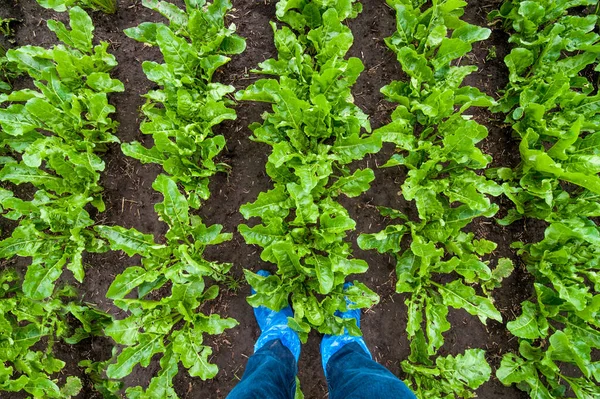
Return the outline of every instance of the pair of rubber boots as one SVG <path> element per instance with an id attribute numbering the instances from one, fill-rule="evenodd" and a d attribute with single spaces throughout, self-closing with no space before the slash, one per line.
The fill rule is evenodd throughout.
<path id="1" fill-rule="evenodd" d="M 277 339 L 281 340 L 282 344 L 290 350 L 298 362 L 301 348 L 301 343 L 297 333 L 288 326 L 288 317 L 293 317 L 293 312 L 289 304 L 287 307 L 277 312 L 263 306 L 254 308 L 254 314 L 261 330 L 261 334 L 255 345 L 255 352 L 269 342 Z M 330 358 L 344 346 L 350 343 L 355 343 L 359 344 L 366 354 L 371 355 L 362 337 L 352 336 L 345 330 L 344 335 L 324 335 L 321 342 L 321 352 L 323 369 L 326 374 L 326 366 Z M 336 312 L 336 316 L 348 319 L 348 318 L 355 318 L 357 325 L 360 329 L 360 309 L 343 312 Z M 257 274 L 261 276 L 266 277 L 271 274 L 265 270 L 260 270 Z M 353 284 L 351 283 L 345 283 L 344 291 Z M 353 304 L 346 298 L 347 305 Z M 253 295 L 255 293 L 254 289 L 251 289 Z"/>

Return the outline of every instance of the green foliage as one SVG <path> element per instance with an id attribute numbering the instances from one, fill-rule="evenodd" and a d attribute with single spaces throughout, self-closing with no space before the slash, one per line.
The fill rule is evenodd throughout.
<path id="1" fill-rule="evenodd" d="M 272 23 L 278 56 L 261 63 L 255 73 L 269 75 L 236 94 L 238 100 L 270 103 L 273 110 L 251 126 L 253 139 L 271 147 L 266 168 L 274 187 L 239 209 L 251 223 L 238 226 L 246 242 L 262 247 L 261 259 L 277 265 L 277 272 L 265 278 L 245 269 L 245 278 L 258 292 L 247 301 L 277 310 L 291 302 L 296 314 L 289 322 L 305 341 L 309 332 L 361 334 L 352 320 L 343 320 L 334 314 L 347 309 L 345 295 L 353 302 L 352 308 L 367 308 L 379 301 L 376 294 L 359 281 L 346 293 L 342 285 L 350 275 L 364 273 L 369 265 L 354 257 L 346 236 L 356 225 L 340 202 L 340 195 L 356 197 L 368 190 L 375 176 L 371 169 L 355 169 L 352 163 L 380 150 L 384 142 L 394 143 L 397 151 L 383 167 L 402 167 L 408 172 L 400 194 L 417 208 L 415 219 L 395 209 L 380 207 L 381 214 L 393 220 L 383 231 L 359 236 L 359 246 L 395 256 L 398 292 L 406 295 L 411 355 L 401 363 L 409 384 L 419 398 L 474 398 L 474 391 L 490 378 L 491 371 L 482 349 L 470 349 L 456 356 L 437 356 L 450 325 L 449 308 L 462 309 L 482 320 L 503 321 L 490 295 L 514 269 L 511 260 L 487 261 L 497 245 L 468 232 L 474 218 L 492 218 L 499 209 L 490 199 L 505 194 L 516 206 L 498 223 L 506 225 L 525 217 L 547 222 L 544 238 L 538 242 L 513 244 L 535 281 L 533 297 L 522 303 L 520 314 L 507 323 L 507 330 L 519 340 L 519 351 L 504 355 L 495 376 L 506 385 L 514 384 L 536 399 L 600 397 L 600 362 L 593 356 L 600 348 L 600 232 L 596 218 L 600 217 L 600 96 L 591 77 L 599 70 L 598 14 L 585 6 L 598 6 L 598 0 L 507 0 L 490 18 L 503 21 L 514 47 L 505 59 L 510 81 L 499 102 L 463 82 L 477 67 L 466 65 L 474 43 L 487 39 L 491 31 L 462 21 L 465 0 L 386 0 L 396 14 L 397 30 L 386 41 L 408 78 L 390 83 L 380 91 L 396 106 L 390 123 L 372 133 L 367 116 L 355 104 L 350 90 L 365 67 L 358 58 L 346 58 L 354 38 L 345 23 L 363 10 L 358 0 L 279 0 L 276 5 L 277 23 Z M 0 52 L 0 213 L 18 225 L 0 244 L 0 258 L 26 257 L 32 259 L 22 282 L 14 271 L 0 271 L 0 392 L 21 392 L 36 398 L 71 398 L 79 394 L 83 383 L 76 377 L 58 378 L 66 363 L 53 354 L 56 341 L 72 344 L 103 333 L 116 342 L 112 358 L 101 362 L 81 361 L 96 390 L 107 398 L 120 398 L 123 382 L 135 368 L 159 359 L 160 367 L 147 386 L 130 386 L 125 393 L 128 398 L 178 398 L 172 383 L 180 368 L 203 380 L 213 378 L 219 370 L 210 360 L 213 350 L 204 340 L 237 325 L 236 320 L 208 312 L 208 304 L 218 296 L 220 283 L 233 286 L 229 265 L 204 259 L 205 248 L 232 239 L 219 225 L 206 226 L 196 212 L 210 195 L 209 178 L 229 168 L 216 160 L 225 145 L 225 137 L 213 133 L 214 126 L 236 117 L 231 96 L 235 89 L 212 80 L 217 69 L 245 50 L 245 42 L 224 19 L 232 6 L 230 0 L 186 0 L 183 9 L 163 0 L 143 0 L 143 5 L 163 15 L 168 23 L 147 22 L 124 31 L 130 38 L 160 49 L 165 62 L 143 62 L 143 72 L 158 87 L 144 95 L 142 132 L 152 137 L 150 148 L 138 142 L 121 144 L 124 155 L 163 167 L 152 187 L 164 198 L 154 208 L 168 229 L 163 238 L 118 226 L 96 226 L 89 213 L 105 210 L 99 179 L 105 165 L 98 155 L 118 139 L 107 95 L 124 90 L 123 84 L 109 75 L 116 63 L 105 42 L 94 46 L 92 20 L 80 7 L 115 13 L 115 0 L 37 0 L 45 8 L 69 12 L 70 26 L 50 20 L 47 24 L 61 42 L 49 50 L 31 45 Z M 110 247 L 137 259 L 112 282 L 106 295 L 125 313 L 119 320 L 73 300 L 75 289 L 55 287 L 65 267 L 82 282 L 85 252 L 104 252 Z M 505 114 L 519 144 L 521 163 L 515 168 L 488 168 L 492 158 L 478 148 L 488 131 L 470 116 L 471 107 L 486 107 Z M 30 88 L 11 92 L 11 80 L 22 74 L 34 80 Z M 0 20 L 0 33 L 10 34 L 10 20 Z"/>
<path id="2" fill-rule="evenodd" d="M 415 364 L 408 360 L 402 362 L 403 371 L 414 377 L 412 381 L 407 382 L 419 399 L 453 399 L 457 397 L 464 398 L 473 398 L 477 396 L 472 391 L 490 379 L 491 369 L 485 358 L 485 352 L 481 349 L 467 349 L 464 354 L 455 356 L 437 357 L 434 365 Z"/>
<path id="3" fill-rule="evenodd" d="M 505 168 L 489 171 L 489 175 L 505 181 L 503 189 L 516 206 L 500 223 L 507 224 L 524 217 L 540 219 L 549 223 L 542 240 L 536 243 L 515 243 L 529 271 L 535 278 L 535 301 L 523 301 L 521 314 L 507 325 L 509 331 L 519 339 L 519 352 L 504 355 L 497 377 L 506 385 L 515 384 L 534 398 L 563 398 L 569 388 L 578 398 L 591 398 L 600 396 L 600 362 L 592 360 L 591 352 L 600 348 L 600 282 L 598 278 L 600 231 L 593 218 L 600 216 L 600 183 L 598 163 L 600 157 L 599 132 L 600 110 L 594 84 L 588 77 L 592 66 L 598 71 L 598 49 L 600 37 L 596 32 L 597 15 L 569 9 L 574 7 L 598 5 L 594 0 L 563 1 L 547 0 L 538 2 L 513 0 L 505 2 L 500 10 L 490 15 L 502 19 L 507 29 L 513 30 L 509 41 L 515 46 L 505 60 L 510 73 L 510 81 L 496 110 L 505 114 L 520 142 L 521 164 L 513 170 Z M 566 372 L 567 365 L 580 370 L 576 376 Z"/>
<path id="4" fill-rule="evenodd" d="M 584 212 L 581 216 L 590 217 L 599 215 L 597 198 L 600 193 L 599 161 L 600 145 L 600 109 L 593 85 L 586 76 L 586 69 L 597 62 L 600 37 L 594 30 L 598 19 L 597 15 L 577 16 L 564 14 L 567 9 L 575 6 L 596 4 L 594 0 L 566 1 L 547 0 L 543 5 L 525 1 L 506 2 L 498 12 L 491 15 L 503 18 L 507 27 L 512 26 L 516 32 L 509 38 L 514 47 L 505 60 L 510 72 L 510 82 L 496 110 L 507 115 L 506 122 L 511 124 L 520 142 L 521 165 L 513 171 L 502 169 L 489 171 L 490 175 L 506 181 L 505 190 L 516 207 L 502 222 L 507 224 L 524 216 L 550 221 L 560 221 L 565 218 L 556 209 L 577 202 Z M 566 193 L 566 183 L 572 188 Z"/>
<path id="5" fill-rule="evenodd" d="M 153 135 L 154 146 L 148 149 L 138 142 L 122 144 L 123 153 L 144 162 L 160 164 L 166 173 L 159 175 L 152 187 L 163 195 L 163 201 L 155 205 L 155 210 L 168 227 L 165 244 L 158 243 L 153 236 L 122 227 L 97 226 L 96 231 L 109 242 L 112 249 L 124 251 L 129 256 L 140 255 L 140 264 L 129 267 L 112 282 L 107 294 L 114 304 L 129 313 L 124 319 L 117 320 L 105 330 L 123 348 L 107 366 L 106 375 L 116 381 L 123 379 L 138 365 L 147 367 L 154 355 L 160 354 L 160 368 L 147 387 L 135 386 L 126 389 L 128 398 L 177 398 L 172 382 L 181 362 L 190 375 L 204 380 L 213 378 L 219 369 L 208 360 L 213 350 L 203 342 L 205 334 L 216 335 L 237 325 L 237 321 L 214 314 L 205 315 L 200 308 L 219 294 L 218 282 L 229 282 L 227 274 L 232 265 L 208 261 L 203 258 L 205 248 L 231 239 L 232 234 L 223 234 L 221 225 L 205 226 L 199 216 L 192 213 L 210 194 L 208 186 L 210 176 L 227 169 L 213 160 L 225 146 L 225 137 L 213 134 L 212 128 L 224 120 L 236 118 L 235 111 L 227 107 L 233 102 L 225 97 L 235 89 L 212 81 L 213 72 L 230 60 L 226 55 L 237 54 L 245 50 L 245 40 L 234 34 L 235 27 L 224 28 L 224 19 L 232 4 L 227 0 L 216 0 L 208 5 L 203 1 L 186 0 L 186 11 L 166 2 L 144 0 L 144 6 L 159 12 L 169 20 L 169 25 L 161 23 L 145 23 L 125 31 L 128 36 L 141 42 L 159 47 L 164 57 L 164 63 L 145 61 L 142 66 L 148 78 L 161 87 L 145 95 L 147 102 L 141 109 L 146 118 L 140 126 L 143 133 Z M 92 370 L 98 370 L 105 365 L 91 364 Z M 100 387 L 111 392 L 105 383 Z"/>
<path id="6" fill-rule="evenodd" d="M 0 360 L 3 365 L 0 375 L 0 392 L 25 392 L 36 398 L 71 398 L 79 393 L 83 383 L 77 377 L 69 376 L 59 385 L 58 374 L 66 364 L 53 356 L 53 347 L 57 339 L 73 345 L 92 335 L 99 335 L 112 318 L 107 315 L 70 300 L 76 294 L 72 288 L 55 289 L 55 283 L 66 266 L 80 283 L 84 275 L 82 259 L 85 251 L 94 252 L 106 250 L 105 244 L 97 238 L 91 227 L 94 223 L 88 212 L 90 205 L 103 211 L 102 190 L 98 183 L 104 164 L 96 154 L 104 150 L 107 144 L 118 141 L 113 133 L 118 125 L 109 116 L 115 109 L 108 103 L 107 94 L 123 90 L 123 85 L 108 74 L 116 64 L 115 58 L 106 52 L 108 43 L 92 46 L 93 25 L 90 18 L 80 7 L 70 9 L 70 29 L 58 21 L 49 20 L 48 25 L 62 43 L 50 49 L 26 46 L 6 51 L 0 61 L 3 82 L 7 82 L 19 74 L 28 75 L 33 81 L 34 88 L 0 94 L 0 136 L 2 152 L 0 175 L 4 188 L 0 188 L 0 211 L 4 217 L 19 222 L 11 236 L 0 242 L 0 258 L 32 257 L 22 284 L 15 272 L 5 271 L 0 275 Z M 29 200 L 24 200 L 7 188 L 20 185 L 20 193 L 28 185 L 34 189 Z M 3 83 L 1 89 L 10 90 L 10 85 Z M 71 326 L 75 320 L 79 327 Z"/>
<path id="7" fill-rule="evenodd" d="M 229 107 L 233 102 L 225 96 L 235 90 L 232 86 L 211 81 L 214 72 L 229 61 L 228 55 L 242 53 L 245 48 L 245 40 L 234 33 L 236 26 L 224 27 L 225 14 L 231 7 L 229 0 L 218 0 L 204 6 L 195 1 L 187 1 L 187 12 L 169 3 L 152 0 L 143 0 L 145 6 L 159 12 L 171 21 L 169 26 L 159 23 L 143 23 L 139 26 L 125 31 L 128 36 L 140 42 L 159 47 L 166 63 L 161 64 L 151 61 L 145 61 L 142 66 L 148 78 L 163 88 L 145 94 L 148 102 L 141 108 L 146 119 L 141 125 L 141 131 L 153 137 L 154 145 L 150 150 L 138 142 L 122 144 L 123 153 L 144 163 L 158 163 L 179 184 L 183 186 L 190 204 L 194 208 L 199 208 L 201 200 L 206 200 L 210 194 L 208 186 L 209 177 L 220 171 L 227 171 L 227 165 L 215 163 L 214 159 L 225 146 L 225 138 L 221 135 L 214 135 L 212 128 L 225 120 L 236 119 L 236 112 Z"/>
<path id="8" fill-rule="evenodd" d="M 79 366 L 84 368 L 86 374 L 93 384 L 95 390 L 101 394 L 104 399 L 120 399 L 119 392 L 122 389 L 123 381 L 117 381 L 106 378 L 104 373 L 111 359 L 107 360 L 108 361 L 95 362 L 91 360 L 84 360 L 79 363 Z M 117 349 L 115 346 L 112 351 L 114 356 Z"/>
<path id="9" fill-rule="evenodd" d="M 117 0 L 36 0 L 41 6 L 61 12 L 66 10 L 72 7 L 77 6 L 103 12 L 109 14 L 115 13 L 117 9 Z"/>
<path id="10" fill-rule="evenodd" d="M 217 372 L 217 366 L 209 363 L 208 358 L 212 353 L 211 348 L 203 344 L 203 334 L 218 334 L 238 324 L 234 319 L 223 319 L 216 315 L 205 315 L 198 311 L 201 305 L 217 296 L 219 292 L 217 284 L 206 288 L 205 278 L 220 281 L 232 265 L 206 261 L 202 257 L 203 248 L 231 239 L 231 235 L 220 233 L 222 226 L 218 225 L 206 227 L 197 216 L 189 215 L 189 206 L 174 181 L 164 175 L 160 175 L 152 187 L 163 194 L 164 201 L 155 205 L 156 211 L 169 226 L 166 244 L 157 244 L 151 235 L 145 235 L 133 229 L 127 230 L 121 227 L 97 226 L 97 231 L 110 242 L 112 249 L 122 250 L 130 256 L 141 255 L 141 266 L 131 266 L 115 278 L 108 291 L 107 297 L 114 300 L 115 305 L 129 312 L 129 316 L 121 320 L 116 320 L 105 332 L 125 348 L 119 355 L 116 362 L 107 367 L 107 376 L 118 380 L 127 376 L 138 363 L 146 367 L 155 354 L 162 353 L 161 370 L 152 380 L 146 392 L 140 387 L 129 388 L 126 393 L 131 397 L 176 397 L 171 383 L 180 361 L 189 371 L 190 375 L 206 379 L 213 378 Z M 156 299 L 161 287 L 169 287 L 171 295 Z M 137 292 L 136 298 L 127 298 L 133 292 Z"/>
<path id="11" fill-rule="evenodd" d="M 236 94 L 236 98 L 246 101 L 258 101 L 272 104 L 273 112 L 264 114 L 262 124 L 252 123 L 253 139 L 273 147 L 265 167 L 275 186 L 271 191 L 260 193 L 256 202 L 243 205 L 240 210 L 245 218 L 260 218 L 261 223 L 252 227 L 241 225 L 239 230 L 248 244 L 256 244 L 263 248 L 261 258 L 277 265 L 277 273 L 263 278 L 245 269 L 247 280 L 257 292 L 248 299 L 252 306 L 263 305 L 279 311 L 291 299 L 295 317 L 290 319 L 290 325 L 304 341 L 312 328 L 326 334 L 341 334 L 346 327 L 352 334 L 360 334 L 353 320 L 343 319 L 334 315 L 337 310 L 346 310 L 343 289 L 344 280 L 351 274 L 364 273 L 369 266 L 364 261 L 352 258 L 350 245 L 343 239 L 356 226 L 347 211 L 336 199 L 342 194 L 352 198 L 368 190 L 374 175 L 371 169 L 350 170 L 349 164 L 379 150 L 382 144 L 379 137 L 362 133 L 361 128 L 370 131 L 368 118 L 353 102 L 351 88 L 364 68 L 362 62 L 356 58 L 344 59 L 353 42 L 353 36 L 343 22 L 360 12 L 361 5 L 352 1 L 278 1 L 277 18 L 288 24 L 280 27 L 272 23 L 279 58 L 263 61 L 256 73 L 275 76 L 279 79 L 262 79 Z M 348 294 L 354 303 L 353 308 L 368 308 L 378 301 L 378 296 L 363 284 L 356 282 Z"/>
<path id="12" fill-rule="evenodd" d="M 411 220 L 399 210 L 380 208 L 381 214 L 397 221 L 378 233 L 360 235 L 359 247 L 395 255 L 398 293 L 407 293 L 408 320 L 407 331 L 411 346 L 411 356 L 402 366 L 411 376 L 422 397 L 473 397 L 472 391 L 489 378 L 489 371 L 480 378 L 449 378 L 440 362 L 453 363 L 453 359 L 437 359 L 435 365 L 432 359 L 444 342 L 443 334 L 452 327 L 447 319 L 449 307 L 464 310 L 480 319 L 483 324 L 489 319 L 503 321 L 489 294 L 513 270 L 512 261 L 501 258 L 494 270 L 481 258 L 495 251 L 496 243 L 483 239 L 475 239 L 474 234 L 463 231 L 477 217 L 493 217 L 499 208 L 489 198 L 502 194 L 502 187 L 478 173 L 490 163 L 491 158 L 475 146 L 487 136 L 487 129 L 465 113 L 472 107 L 490 107 L 495 101 L 474 87 L 463 85 L 464 79 L 475 70 L 475 66 L 456 66 L 455 60 L 468 55 L 474 42 L 488 39 L 490 30 L 472 25 L 461 20 L 467 2 L 450 0 L 434 2 L 430 7 L 424 7 L 425 1 L 389 0 L 388 4 L 396 10 L 397 31 L 385 41 L 397 57 L 409 80 L 395 81 L 381 89 L 388 100 L 397 104 L 390 123 L 374 132 L 385 142 L 395 143 L 397 151 L 384 167 L 400 166 L 408 170 L 407 177 L 401 187 L 401 195 L 408 201 L 414 201 L 420 220 Z M 482 352 L 476 356 L 478 367 L 489 370 Z M 475 360 L 473 353 L 467 353 L 455 362 Z M 411 237 L 408 249 L 402 241 L 405 236 Z M 432 376 L 439 377 L 430 382 Z"/>
<path id="13" fill-rule="evenodd" d="M 77 396 L 82 387 L 82 382 L 78 377 L 68 376 L 64 382 L 59 386 L 57 374 L 65 367 L 65 361 L 54 357 L 53 346 L 58 339 L 68 344 L 75 344 L 89 337 L 100 334 L 103 328 L 111 319 L 108 315 L 70 300 L 76 294 L 70 286 L 55 291 L 52 296 L 41 301 L 29 298 L 21 289 L 20 280 L 14 271 L 6 270 L 0 273 L 0 364 L 0 392 L 25 392 L 35 398 L 57 398 L 66 399 Z M 73 326 L 69 320 L 76 320 L 77 326 Z"/>
<path id="14" fill-rule="evenodd" d="M 0 181 L 21 185 L 28 183 L 35 188 L 32 199 L 24 200 L 6 188 L 0 189 L 0 206 L 3 216 L 19 223 L 10 237 L 0 242 L 0 258 L 10 258 L 14 256 L 32 257 L 23 284 L 24 293 L 33 299 L 42 299 L 50 296 L 54 290 L 54 285 L 65 267 L 71 271 L 78 282 L 84 278 L 83 253 L 105 251 L 105 245 L 90 228 L 94 223 L 88 211 L 90 205 L 103 212 L 102 188 L 98 183 L 105 164 L 96 154 L 105 150 L 107 143 L 119 142 L 113 134 L 118 124 L 109 117 L 116 110 L 108 103 L 107 94 L 124 90 L 122 83 L 111 78 L 108 72 L 116 65 L 115 58 L 106 52 L 108 43 L 92 46 L 93 25 L 90 18 L 80 7 L 70 9 L 71 30 L 58 21 L 48 20 L 48 26 L 63 43 L 48 49 L 30 46 L 9 50 L 6 56 L 17 70 L 33 79 L 35 89 L 24 89 L 0 95 L 0 101 L 4 106 L 0 111 L 0 138 L 3 151 L 13 155 L 1 157 Z"/>

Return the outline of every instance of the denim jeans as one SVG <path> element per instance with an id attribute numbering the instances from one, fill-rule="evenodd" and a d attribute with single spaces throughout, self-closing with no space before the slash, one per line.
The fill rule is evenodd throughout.
<path id="1" fill-rule="evenodd" d="M 327 379 L 330 399 L 416 399 L 414 393 L 400 380 L 388 370 L 371 359 L 357 343 L 351 343 L 346 345 L 331 357 L 327 365 Z M 229 399 L 293 399 L 295 392 L 295 377 L 297 373 L 297 364 L 291 352 L 277 339 L 268 343 L 250 357 L 242 379 L 226 398 Z"/>

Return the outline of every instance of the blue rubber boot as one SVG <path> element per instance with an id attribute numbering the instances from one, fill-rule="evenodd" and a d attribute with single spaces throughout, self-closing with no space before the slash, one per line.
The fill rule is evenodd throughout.
<path id="1" fill-rule="evenodd" d="M 261 330 L 261 334 L 255 344 L 255 353 L 266 344 L 271 341 L 278 339 L 291 351 L 297 362 L 299 358 L 301 347 L 301 343 L 297 333 L 288 326 L 287 317 L 293 317 L 293 312 L 289 304 L 287 307 L 277 312 L 270 309 L 264 306 L 254 307 L 254 314 Z M 267 277 L 271 274 L 265 270 L 260 270 L 256 273 L 263 277 Z M 255 295 L 256 291 L 251 287 L 251 293 Z"/>
<path id="2" fill-rule="evenodd" d="M 326 368 L 327 364 L 332 356 L 336 353 L 344 346 L 351 343 L 355 343 L 359 344 L 366 354 L 371 358 L 373 358 L 362 336 L 353 336 L 348 333 L 346 328 L 343 335 L 325 335 L 323 336 L 320 349 L 322 358 L 322 367 L 327 375 Z M 334 315 L 347 319 L 353 318 L 356 319 L 358 328 L 360 328 L 360 323 L 361 309 L 355 309 L 344 312 L 337 311 Z M 350 281 L 344 284 L 344 290 L 346 290 L 353 285 Z M 346 300 L 347 305 L 352 305 L 353 303 L 347 297 Z"/>

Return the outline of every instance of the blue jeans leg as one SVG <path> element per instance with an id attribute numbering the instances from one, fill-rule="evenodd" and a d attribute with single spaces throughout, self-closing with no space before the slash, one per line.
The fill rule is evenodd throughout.
<path id="1" fill-rule="evenodd" d="M 297 363 L 291 351 L 283 345 L 279 339 L 270 341 L 249 358 L 245 371 L 241 380 L 234 388 L 227 397 L 227 399 L 293 399 L 295 395 L 296 384 L 295 379 L 297 372 Z"/>
<path id="2" fill-rule="evenodd" d="M 346 345 L 333 355 L 327 364 L 327 378 L 329 389 L 330 399 L 416 399 L 414 393 L 399 379 L 386 368 L 372 360 L 357 343 L 351 343 Z"/>

